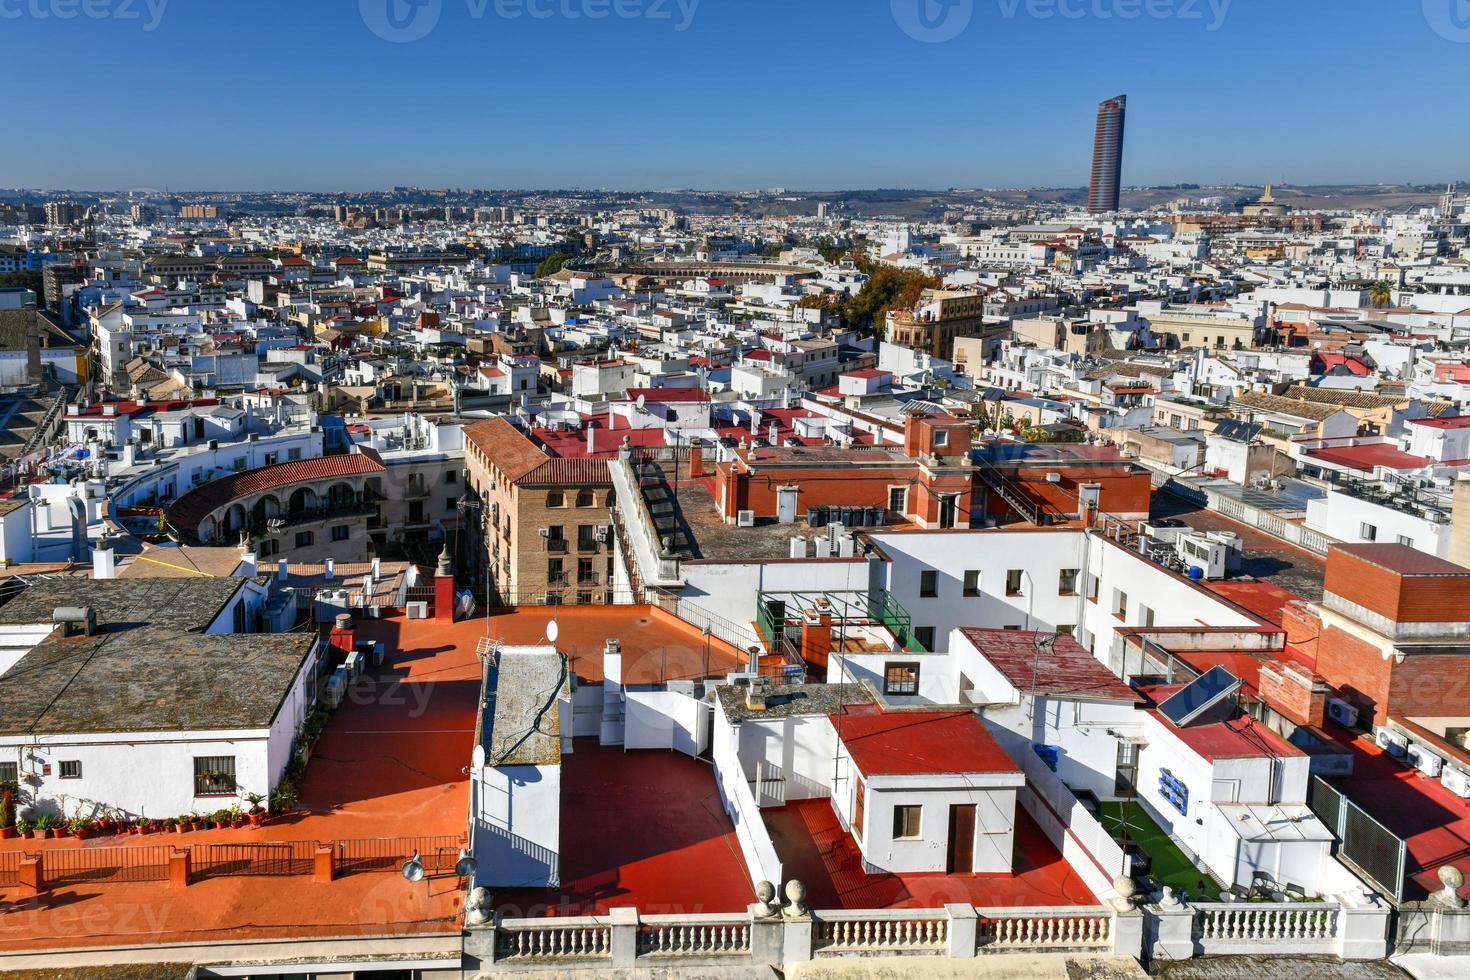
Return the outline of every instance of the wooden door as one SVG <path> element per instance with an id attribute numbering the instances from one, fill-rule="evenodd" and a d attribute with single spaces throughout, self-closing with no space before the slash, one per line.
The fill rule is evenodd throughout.
<path id="1" fill-rule="evenodd" d="M 951 805 L 949 817 L 949 834 L 947 872 L 953 874 L 973 874 L 976 825 L 976 806 L 972 804 L 967 805 Z"/>

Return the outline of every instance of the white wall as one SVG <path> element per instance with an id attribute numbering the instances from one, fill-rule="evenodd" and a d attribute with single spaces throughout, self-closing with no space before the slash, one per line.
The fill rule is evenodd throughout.
<path id="1" fill-rule="evenodd" d="M 868 584 L 868 563 L 864 560 L 831 559 L 806 561 L 785 560 L 759 563 L 684 562 L 680 568 L 687 584 L 679 600 L 698 606 L 706 611 L 741 625 L 755 622 L 757 594 L 762 591 L 837 591 L 856 590 L 866 592 Z"/>
<path id="2" fill-rule="evenodd" d="M 274 778 L 268 762 L 272 754 L 266 730 L 240 730 L 224 732 L 135 733 L 10 737 L 0 739 L 0 760 L 19 762 L 19 771 L 41 773 L 47 764 L 52 770 L 34 783 L 22 777 L 21 789 L 31 794 L 38 813 L 57 813 L 64 807 L 66 816 L 93 815 L 101 805 L 157 820 L 196 812 L 204 813 L 244 803 L 244 793 L 268 795 Z M 194 795 L 194 757 L 234 756 L 239 794 L 199 797 Z M 60 778 L 61 761 L 80 761 L 81 778 Z"/>
<path id="3" fill-rule="evenodd" d="M 789 716 L 770 720 L 745 720 L 738 726 L 738 754 L 741 767 L 747 781 L 756 778 L 757 762 L 765 762 L 767 771 L 777 766 L 785 779 L 786 800 L 797 800 L 830 797 L 834 771 L 834 760 L 837 742 L 831 722 L 824 716 Z"/>
<path id="4" fill-rule="evenodd" d="M 1399 543 L 1400 537 L 1408 539 L 1410 546 L 1425 553 L 1448 559 L 1450 548 L 1450 525 L 1434 523 L 1407 512 L 1379 505 L 1336 490 L 1330 490 L 1325 498 L 1308 501 L 1305 523 L 1307 527 L 1346 543 L 1373 541 L 1390 544 Z M 1364 536 L 1364 523 L 1375 528 L 1375 537 L 1369 538 Z"/>
<path id="5" fill-rule="evenodd" d="M 715 777 L 723 808 L 734 824 L 739 844 L 748 869 L 756 881 L 764 880 L 781 887 L 783 869 L 741 765 L 739 754 L 739 733 L 726 717 L 721 706 L 716 701 L 712 751 Z"/>
<path id="6" fill-rule="evenodd" d="M 476 885 L 491 887 L 558 887 L 561 769 L 559 765 L 486 767 L 472 771 L 472 846 L 478 861 Z"/>

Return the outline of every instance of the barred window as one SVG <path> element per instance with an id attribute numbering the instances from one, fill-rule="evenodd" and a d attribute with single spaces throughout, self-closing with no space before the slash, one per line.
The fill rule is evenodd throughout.
<path id="1" fill-rule="evenodd" d="M 80 778 L 82 774 L 81 769 L 81 762 L 77 760 L 63 761 L 59 762 L 59 774 L 61 778 Z"/>
<path id="2" fill-rule="evenodd" d="M 235 794 L 237 787 L 235 779 L 236 772 L 235 757 L 194 757 L 194 795 L 199 796 Z"/>
<path id="3" fill-rule="evenodd" d="M 14 762 L 0 762 L 0 783 L 14 784 L 18 782 L 18 764 Z"/>

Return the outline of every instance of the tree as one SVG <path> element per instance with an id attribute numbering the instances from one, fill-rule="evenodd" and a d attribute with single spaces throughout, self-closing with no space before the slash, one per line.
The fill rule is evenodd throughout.
<path id="1" fill-rule="evenodd" d="M 1369 290 L 1370 301 L 1379 308 L 1387 307 L 1393 298 L 1393 284 L 1385 280 L 1380 280 L 1372 284 Z"/>
<path id="2" fill-rule="evenodd" d="M 546 257 L 536 269 L 535 276 L 539 278 L 553 275 L 560 271 L 571 258 L 567 253 L 558 251 Z"/>
<path id="3" fill-rule="evenodd" d="M 853 327 L 870 329 L 877 333 L 882 333 L 888 312 L 911 309 L 919 302 L 925 290 L 939 288 L 942 282 L 936 277 L 927 276 L 920 272 L 880 265 L 874 267 L 862 289 L 843 303 L 839 311 L 844 322 Z"/>

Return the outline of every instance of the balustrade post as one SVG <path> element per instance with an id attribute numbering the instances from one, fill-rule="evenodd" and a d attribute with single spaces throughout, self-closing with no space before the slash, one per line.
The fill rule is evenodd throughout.
<path id="1" fill-rule="evenodd" d="M 1146 915 L 1150 918 L 1152 943 L 1150 954 L 1153 958 L 1168 960 L 1186 960 L 1194 957 L 1194 929 L 1195 911 L 1173 894 L 1172 890 L 1166 886 L 1160 903 L 1147 907 Z"/>
<path id="2" fill-rule="evenodd" d="M 1145 914 L 1136 907 L 1115 908 L 1109 924 L 1111 935 L 1112 950 L 1115 955 L 1138 959 L 1142 958 L 1144 951 L 1145 923 Z"/>
<path id="3" fill-rule="evenodd" d="M 640 924 L 640 918 L 637 908 L 612 908 L 609 916 L 611 937 L 610 944 L 612 959 L 612 967 L 630 969 L 636 966 L 638 955 L 638 936 Z"/>
<path id="4" fill-rule="evenodd" d="M 753 965 L 778 969 L 782 967 L 785 940 L 784 921 L 777 915 L 771 915 L 769 904 L 754 903 L 749 906 L 749 913 L 751 917 L 750 948 Z"/>
<path id="5" fill-rule="evenodd" d="M 955 958 L 972 958 L 976 956 L 978 936 L 978 916 L 973 906 L 966 904 L 946 904 L 944 910 L 948 920 L 947 926 L 948 956 Z"/>
<path id="6" fill-rule="evenodd" d="M 1339 957 L 1344 960 L 1373 960 L 1386 958 L 1391 953 L 1392 941 L 1390 934 L 1390 909 L 1387 904 L 1363 894 L 1342 896 L 1339 901 L 1336 942 Z"/>

